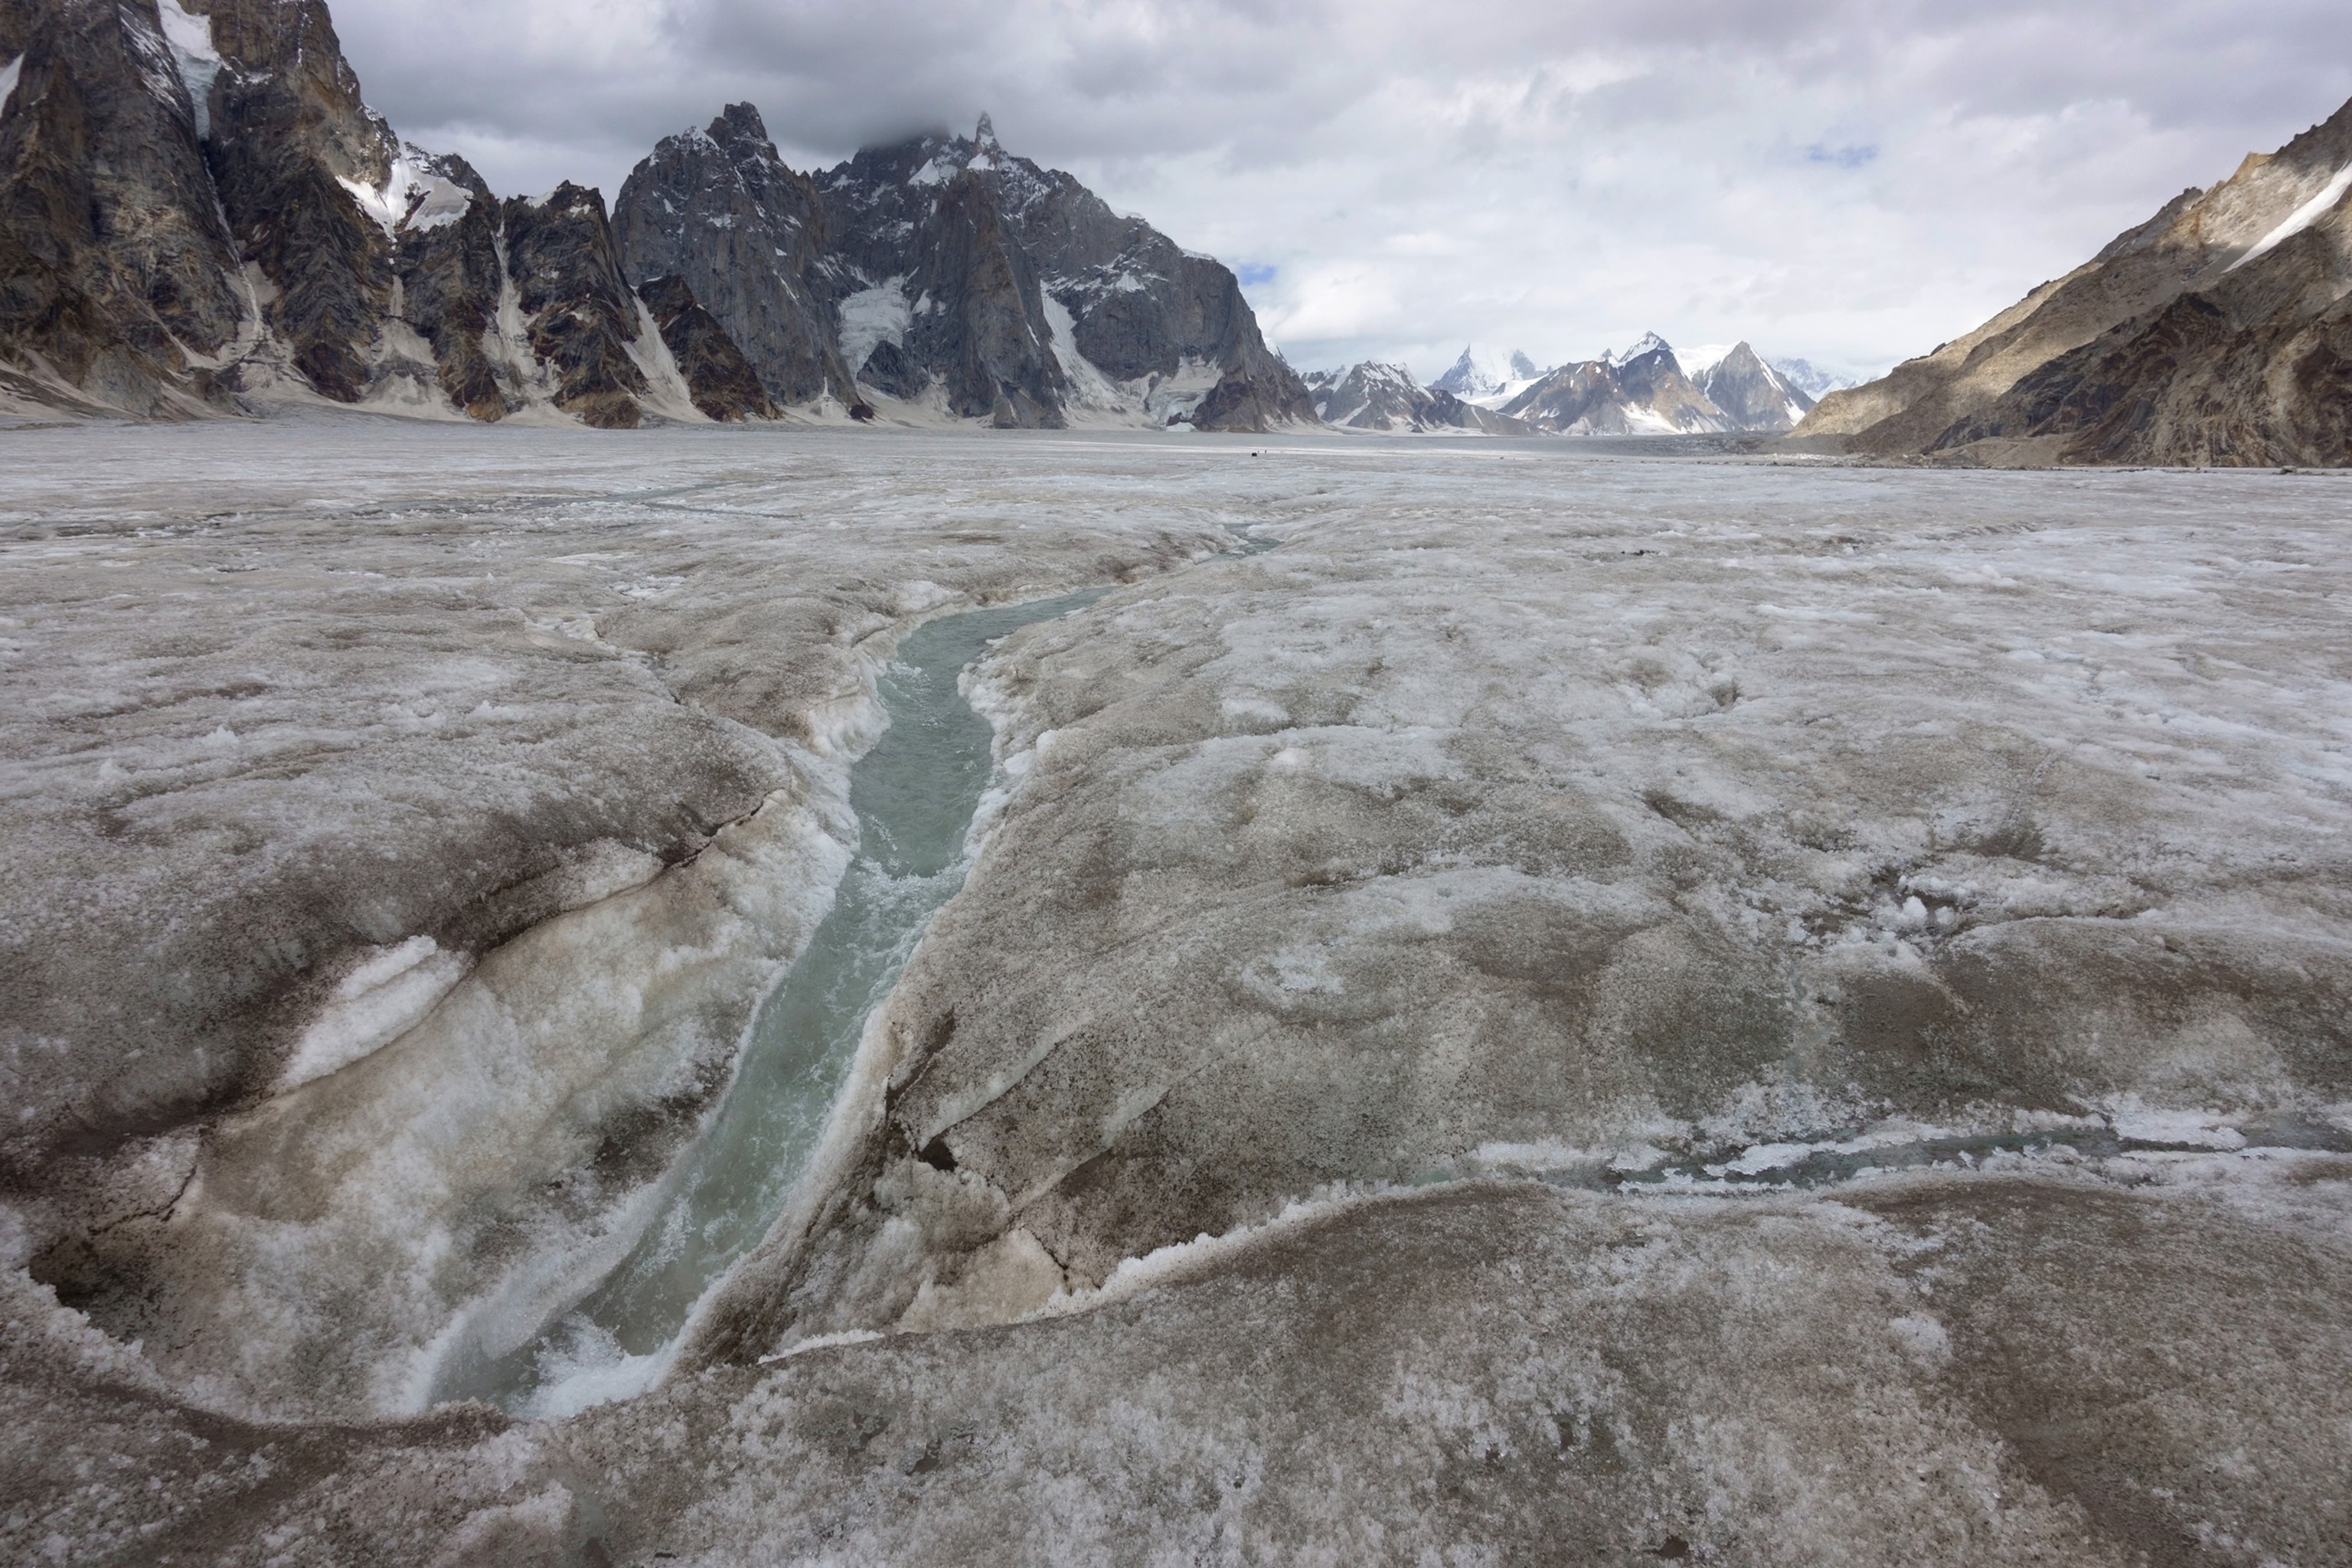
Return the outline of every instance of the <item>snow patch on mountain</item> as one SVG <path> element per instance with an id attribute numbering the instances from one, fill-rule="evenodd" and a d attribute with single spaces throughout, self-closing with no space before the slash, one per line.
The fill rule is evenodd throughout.
<path id="1" fill-rule="evenodd" d="M 1704 345 L 1691 349 L 1675 351 L 1677 361 L 1685 374 L 1695 380 L 1702 378 L 1719 364 L 1740 346 L 1738 342 Z"/>
<path id="2" fill-rule="evenodd" d="M 904 278 L 893 277 L 876 286 L 848 295 L 838 302 L 839 341 L 843 362 L 854 374 L 859 371 L 877 346 L 885 342 L 901 346 L 915 311 L 904 290 Z"/>
<path id="3" fill-rule="evenodd" d="M 1849 374 L 1830 370 L 1801 358 L 1782 358 L 1768 362 L 1772 369 L 1794 387 L 1817 400 L 1829 392 L 1858 384 L 1864 378 Z"/>
<path id="4" fill-rule="evenodd" d="M 163 35 L 192 106 L 195 131 L 200 141 L 210 137 L 209 98 L 213 83 L 223 63 L 212 41 L 209 18 L 189 14 L 177 0 L 159 0 L 158 13 Z M 5 110 L 5 92 L 0 92 L 0 110 Z"/>
<path id="5" fill-rule="evenodd" d="M 387 235 L 429 231 L 460 220 L 470 205 L 474 195 L 461 184 L 433 171 L 434 155 L 412 143 L 404 143 L 393 160 L 385 183 L 380 189 L 339 175 L 337 181 Z M 547 196 L 532 205 L 544 205 Z"/>
<path id="6" fill-rule="evenodd" d="M 24 56 L 20 54 L 0 68 L 0 116 L 4 116 L 19 79 Z"/>
<path id="7" fill-rule="evenodd" d="M 2262 258 L 2321 219 L 2341 201 L 2348 190 L 2352 190 L 2352 164 L 2347 164 L 2337 173 L 2326 187 L 2257 241 L 2252 248 L 2223 270 L 2231 273 Z"/>

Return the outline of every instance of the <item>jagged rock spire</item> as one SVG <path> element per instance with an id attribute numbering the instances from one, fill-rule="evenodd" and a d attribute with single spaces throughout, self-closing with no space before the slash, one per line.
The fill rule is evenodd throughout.
<path id="1" fill-rule="evenodd" d="M 992 153 L 1001 151 L 990 114 L 982 112 L 979 118 L 974 138 L 975 143 L 980 150 Z"/>

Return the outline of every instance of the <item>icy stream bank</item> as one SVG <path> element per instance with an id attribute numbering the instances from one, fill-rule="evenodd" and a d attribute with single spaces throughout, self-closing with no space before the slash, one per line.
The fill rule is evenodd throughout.
<path id="1" fill-rule="evenodd" d="M 635 1247 L 559 1319 L 500 1356 L 470 1356 L 444 1370 L 440 1399 L 483 1398 L 525 1414 L 557 1416 L 645 1388 L 663 1371 L 696 1305 L 739 1256 L 761 1241 L 805 1168 L 852 1061 L 868 1014 L 887 995 L 932 915 L 961 887 L 967 864 L 967 837 L 991 773 L 992 727 L 958 695 L 958 674 L 996 639 L 1093 603 L 1101 589 L 937 620 L 907 637 L 878 685 L 890 726 L 850 776 L 861 846 L 808 947 L 762 1007 L 736 1079 L 705 1132 L 674 1166 Z"/>

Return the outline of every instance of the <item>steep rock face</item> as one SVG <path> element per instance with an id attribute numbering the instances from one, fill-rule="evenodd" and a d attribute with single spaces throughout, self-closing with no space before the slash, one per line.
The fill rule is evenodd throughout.
<path id="1" fill-rule="evenodd" d="M 639 423 L 638 395 L 649 391 L 647 378 L 629 351 L 638 331 L 638 302 L 622 275 L 602 196 L 595 191 L 565 182 L 542 201 L 512 197 L 504 206 L 507 259 L 520 307 L 530 318 L 529 341 L 535 356 L 556 374 L 555 405 L 600 428 L 632 428 Z"/>
<path id="2" fill-rule="evenodd" d="M 826 247 L 823 205 L 812 179 L 785 166 L 751 104 L 731 104 L 704 130 L 665 138 L 623 184 L 613 211 L 615 239 L 625 276 L 638 285 L 667 277 L 679 278 L 754 366 L 768 396 L 780 403 L 806 403 L 828 393 L 855 403 L 849 371 L 840 363 L 832 300 L 810 279 Z"/>
<path id="3" fill-rule="evenodd" d="M 1827 395 L 1797 434 L 1835 437 L 1849 450 L 1884 455 L 1933 453 L 1968 458 L 2227 465 L 2352 462 L 2346 435 L 2352 287 L 2352 103 L 2272 155 L 2250 155 L 2232 176 L 2208 191 L 2189 190 L 2065 278 L 2044 285 L 1973 332 L 1866 385 Z"/>
<path id="4" fill-rule="evenodd" d="M 929 308 L 917 312 L 905 347 L 937 374 L 952 412 L 968 416 L 986 416 L 999 427 L 1060 427 L 1067 379 L 1054 354 L 1036 271 L 1006 225 L 1003 211 L 980 174 L 968 169 L 946 180 L 933 203 L 916 273 Z"/>
<path id="5" fill-rule="evenodd" d="M 652 279 L 638 289 L 697 405 L 708 417 L 723 422 L 751 418 L 774 419 L 781 412 L 766 393 L 756 369 L 720 323 L 698 303 L 685 279 L 673 276 Z"/>
<path id="6" fill-rule="evenodd" d="M 497 420 L 510 410 L 509 397 L 488 346 L 495 327 L 504 282 L 499 205 L 478 173 L 455 155 L 426 162 L 425 172 L 466 193 L 465 209 L 454 218 L 425 226 L 410 216 L 396 233 L 394 270 L 401 287 L 401 318 L 429 344 L 438 385 L 456 407 L 480 420 Z"/>
<path id="7" fill-rule="evenodd" d="M 1760 359 L 1744 341 L 1721 359 L 1690 379 L 1703 395 L 1723 412 L 1734 427 L 1745 431 L 1773 432 L 1790 430 L 1812 407 L 1815 400 Z"/>
<path id="8" fill-rule="evenodd" d="M 365 108 L 356 75 L 344 58 L 326 8 L 319 0 L 194 0 L 188 11 L 208 17 L 210 43 L 220 62 L 211 82 L 206 152 L 216 192 L 243 256 L 257 265 L 272 289 L 263 307 L 266 321 L 304 377 L 321 395 L 341 402 L 359 402 L 370 386 L 367 350 L 392 307 L 394 237 L 362 211 L 353 191 L 390 191 L 401 148 L 387 125 Z"/>
<path id="9" fill-rule="evenodd" d="M 699 418 L 650 321 L 621 278 L 600 197 L 567 186 L 562 204 L 500 205 L 471 166 L 404 142 L 366 106 L 320 0 L 7 0 L 0 11 L 0 392 L 57 405 L 145 416 L 235 409 L 236 401 L 310 394 L 396 412 L 493 419 L 549 403 L 602 425 L 633 425 L 647 406 L 673 417 Z M 686 320 L 698 363 L 721 403 L 740 403 L 703 321 Z M 519 250 L 529 274 L 509 277 L 508 257 Z"/>
<path id="10" fill-rule="evenodd" d="M 1549 432 L 1574 435 L 1674 434 L 1724 431 L 1734 427 L 1733 421 L 1685 375 L 1670 346 L 1653 333 L 1623 354 L 1561 366 L 1549 372 L 1505 405 L 1503 412 Z"/>
<path id="11" fill-rule="evenodd" d="M 1365 361 L 1341 373 L 1319 374 L 1307 383 L 1318 415 L 1326 423 L 1347 428 L 1403 433 L 1428 433 L 1457 430 L 1496 435 L 1531 436 L 1540 433 L 1527 422 L 1470 404 L 1449 390 L 1419 384 L 1403 366 Z"/>
<path id="12" fill-rule="evenodd" d="M 834 238 L 833 277 L 848 370 L 878 391 L 905 399 L 936 386 L 951 412 L 1018 423 L 1057 423 L 1068 409 L 1214 429 L 1255 429 L 1315 418 L 1303 383 L 1265 344 L 1233 273 L 1213 259 L 1185 252 L 1139 218 L 1119 216 L 1071 176 L 1005 153 L 984 118 L 972 138 L 931 134 L 893 146 L 866 149 L 819 179 Z"/>
<path id="13" fill-rule="evenodd" d="M 103 405 L 142 416 L 191 411 L 202 391 L 186 374 L 235 342 L 239 317 L 235 253 L 212 197 L 197 138 L 197 111 L 176 68 L 154 5 L 97 0 L 19 1 L 5 14 L 0 67 L 9 69 L 10 89 L 0 110 L 0 361 L 13 361 L 27 391 L 74 389 Z"/>

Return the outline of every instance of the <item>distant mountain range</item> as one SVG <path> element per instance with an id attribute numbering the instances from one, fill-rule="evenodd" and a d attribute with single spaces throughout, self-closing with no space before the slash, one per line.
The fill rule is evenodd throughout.
<path id="1" fill-rule="evenodd" d="M 2352 464 L 2352 102 L 2273 154 L 2251 154 L 2231 176 L 2209 190 L 2189 189 L 2066 276 L 2044 284 L 1979 328 L 1868 384 L 1825 395 L 1797 435 L 1855 453 L 1987 463 L 2145 463 L 2205 466 Z"/>
<path id="2" fill-rule="evenodd" d="M 1522 351 L 1501 353 L 1472 344 L 1446 372 L 1424 388 L 1401 366 L 1370 363 L 1307 377 L 1317 410 L 1327 422 L 1343 427 L 1392 432 L 1591 436 L 1787 431 L 1803 418 L 1815 402 L 1790 370 L 1764 363 L 1747 343 L 1699 352 L 1688 366 L 1663 339 L 1651 333 L 1624 352 L 1540 371 Z M 1802 362 L 1793 362 L 1809 379 L 1828 379 Z"/>
<path id="3" fill-rule="evenodd" d="M 572 418 L 595 426 L 800 416 L 1051 427 L 1080 421 L 1252 431 L 1316 419 L 1303 383 L 1265 344 L 1232 271 L 1112 211 L 1073 179 L 1006 153 L 984 120 L 971 138 L 937 133 L 875 149 L 815 177 L 784 166 L 751 105 L 731 105 L 707 128 L 666 139 L 627 180 L 609 217 L 601 194 L 568 183 L 542 198 L 499 200 L 464 160 L 415 148 L 367 107 L 321 0 L 0 0 L 0 398 L 83 412 L 184 418 L 304 397 L 432 418 Z"/>

